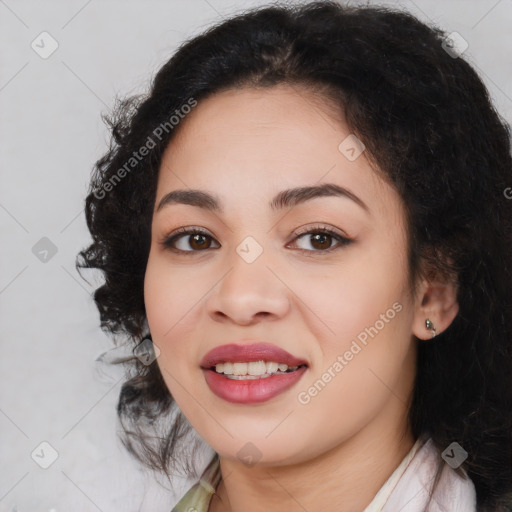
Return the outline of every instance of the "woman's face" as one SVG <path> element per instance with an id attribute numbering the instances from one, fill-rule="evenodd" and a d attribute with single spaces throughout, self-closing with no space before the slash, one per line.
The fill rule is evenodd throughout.
<path id="1" fill-rule="evenodd" d="M 405 428 L 408 404 L 415 373 L 415 346 L 411 330 L 415 305 L 408 293 L 405 219 L 399 195 L 374 173 L 346 125 L 330 116 L 324 106 L 305 90 L 282 86 L 264 90 L 242 89 L 221 92 L 202 101 L 185 117 L 164 155 L 160 170 L 152 228 L 152 239 L 145 279 L 145 303 L 151 335 L 160 352 L 157 362 L 171 394 L 196 431 L 221 456 L 272 464 L 298 463 L 322 454 L 355 436 L 373 440 Z M 201 366 L 206 353 L 225 344 L 245 346 L 260 341 L 284 350 L 308 365 L 296 372 L 254 379 L 229 378 Z M 251 352 L 247 357 L 237 354 L 238 363 L 253 359 L 281 363 L 275 354 Z M 254 373 L 275 371 L 275 365 L 231 366 Z M 163 242 L 185 226 L 191 230 L 164 247 Z M 214 209 L 211 201 L 190 194 L 192 189 L 213 196 L 218 204 Z M 188 192 L 159 207 L 161 200 L 176 190 Z M 312 186 L 306 193 L 282 192 Z M 349 190 L 349 195 L 332 193 L 336 188 Z M 313 190 L 331 184 L 322 194 Z M 336 235 L 321 233 L 328 228 Z"/>

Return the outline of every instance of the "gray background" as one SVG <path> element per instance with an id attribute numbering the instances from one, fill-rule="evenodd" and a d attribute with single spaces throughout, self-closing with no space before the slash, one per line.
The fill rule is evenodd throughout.
<path id="1" fill-rule="evenodd" d="M 0 221 L 2 235 L 0 271 L 1 350 L 0 423 L 0 511 L 53 511 L 168 511 L 191 482 L 177 480 L 176 495 L 158 482 L 154 475 L 139 468 L 117 440 L 116 403 L 122 381 L 122 371 L 94 363 L 97 357 L 113 345 L 99 327 L 99 316 L 90 295 L 101 280 L 85 272 L 92 285 L 82 280 L 73 267 L 77 252 L 90 243 L 82 207 L 93 162 L 106 150 L 107 133 L 99 115 L 112 107 L 115 96 L 144 91 L 152 75 L 184 39 L 202 32 L 207 26 L 235 12 L 267 2 L 211 0 L 122 1 L 78 0 L 68 1 L 0 0 L 0 160 L 1 164 Z M 374 2 L 404 7 L 422 19 L 459 33 L 470 43 L 464 55 L 483 77 L 498 110 L 510 122 L 512 115 L 512 0 L 483 0 L 461 1 L 405 0 L 401 2 Z M 41 44 L 41 33 L 46 30 L 60 46 L 45 60 L 30 45 L 35 40 L 40 52 L 50 49 L 50 39 Z M 46 440 L 58 453 L 57 459 L 45 470 L 36 463 L 50 462 L 51 450 L 39 444 Z M 41 253 L 48 244 L 47 237 L 58 252 Z M 206 445 L 199 464 L 204 464 L 211 453 Z"/>

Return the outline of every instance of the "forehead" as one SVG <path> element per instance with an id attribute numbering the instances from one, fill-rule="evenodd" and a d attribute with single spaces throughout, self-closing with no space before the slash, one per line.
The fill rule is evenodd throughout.
<path id="1" fill-rule="evenodd" d="M 373 170 L 364 152 L 354 160 L 349 160 L 339 146 L 354 136 L 344 121 L 341 109 L 335 110 L 333 105 L 306 90 L 288 86 L 278 86 L 267 89 L 240 89 L 223 91 L 198 102 L 197 106 L 182 120 L 163 156 L 160 170 L 156 204 L 169 190 L 190 188 L 210 190 L 228 204 L 233 199 L 266 207 L 270 198 L 284 189 L 323 183 L 333 183 L 351 190 L 379 215 L 390 209 L 390 201 L 399 201 L 397 194 Z"/>

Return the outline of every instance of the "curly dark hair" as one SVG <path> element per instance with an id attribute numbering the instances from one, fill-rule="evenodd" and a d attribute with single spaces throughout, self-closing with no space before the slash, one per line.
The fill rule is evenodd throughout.
<path id="1" fill-rule="evenodd" d="M 277 84 L 307 87 L 343 108 L 348 126 L 366 146 L 366 153 L 385 179 L 397 189 L 406 209 L 408 228 L 409 274 L 413 284 L 418 277 L 456 276 L 459 312 L 452 324 L 431 343 L 419 343 L 415 386 L 409 417 L 415 438 L 428 434 L 441 452 L 455 440 L 470 454 L 462 466 L 475 484 L 479 511 L 509 510 L 512 497 L 512 202 L 507 191 L 512 184 L 512 160 L 510 150 L 510 127 L 492 105 L 488 91 L 471 65 L 445 45 L 448 34 L 436 26 L 428 26 L 407 12 L 380 6 L 344 6 L 332 1 L 318 1 L 296 6 L 275 3 L 240 13 L 183 43 L 155 75 L 148 94 L 119 99 L 112 113 L 104 116 L 112 134 L 109 150 L 96 163 L 86 201 L 86 221 L 94 242 L 77 255 L 77 268 L 99 269 L 106 281 L 93 292 L 104 331 L 134 346 L 149 333 L 142 290 L 151 240 L 151 226 L 160 161 L 164 150 L 179 127 L 168 120 L 187 111 L 184 107 L 225 89 L 245 87 L 269 88 Z M 123 429 L 123 444 L 143 465 L 167 473 L 179 463 L 191 474 L 187 456 L 177 450 L 191 426 L 178 409 L 171 422 L 158 422 L 177 408 L 156 363 L 145 365 L 135 356 L 122 359 L 128 374 L 119 396 L 118 413 Z"/>

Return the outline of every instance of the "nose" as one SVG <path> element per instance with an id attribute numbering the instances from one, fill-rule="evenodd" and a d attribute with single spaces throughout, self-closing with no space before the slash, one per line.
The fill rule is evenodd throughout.
<path id="1" fill-rule="evenodd" d="M 207 297 L 207 305 L 208 313 L 216 322 L 230 322 L 246 326 L 259 322 L 264 318 L 271 320 L 276 320 L 286 315 L 290 306 L 289 288 L 285 285 L 277 270 L 268 266 L 266 259 L 262 255 L 250 264 L 237 254 L 229 262 L 230 266 L 224 276 Z"/>

